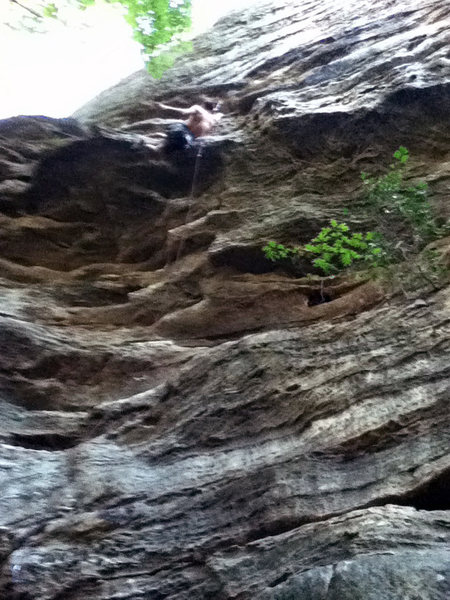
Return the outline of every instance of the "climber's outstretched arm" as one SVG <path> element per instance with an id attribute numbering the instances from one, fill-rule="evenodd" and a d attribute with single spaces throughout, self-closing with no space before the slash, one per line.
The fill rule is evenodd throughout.
<path id="1" fill-rule="evenodd" d="M 158 108 L 164 112 L 167 113 L 171 113 L 172 116 L 179 117 L 185 117 L 191 114 L 192 114 L 192 108 L 182 108 L 174 107 L 161 103 L 157 103 Z"/>

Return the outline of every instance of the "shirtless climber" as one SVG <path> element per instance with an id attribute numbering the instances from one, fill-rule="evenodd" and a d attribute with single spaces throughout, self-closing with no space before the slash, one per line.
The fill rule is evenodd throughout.
<path id="1" fill-rule="evenodd" d="M 220 118 L 220 113 L 217 113 L 217 108 L 213 103 L 205 102 L 204 106 L 198 105 L 194 105 L 189 108 L 177 108 L 166 105 L 162 103 L 158 103 L 158 108 L 167 114 L 178 117 L 185 118 L 184 122 L 176 123 L 169 125 L 165 142 L 163 148 L 166 154 L 178 150 L 183 150 L 191 147 L 196 139 L 208 135 L 212 130 Z"/>

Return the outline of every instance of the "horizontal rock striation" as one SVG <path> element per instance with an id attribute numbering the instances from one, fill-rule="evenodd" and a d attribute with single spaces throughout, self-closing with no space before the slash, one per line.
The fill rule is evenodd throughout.
<path id="1" fill-rule="evenodd" d="M 449 218 L 450 7 L 442 0 L 362 2 L 273 0 L 229 15 L 196 41 L 194 49 L 157 83 L 143 72 L 134 74 L 66 119 L 18 117 L 0 122 L 0 598 L 10 600 L 446 600 L 450 595 L 450 522 L 449 285 L 411 271 L 412 285 L 389 286 L 366 275 L 317 278 L 309 263 L 273 265 L 260 250 L 268 240 L 304 244 L 333 218 L 344 219 L 356 230 L 370 229 L 374 221 L 364 205 L 359 172 L 381 173 L 397 147 L 405 144 L 412 156 L 406 177 L 428 181 L 433 207 L 442 220 Z M 157 100 L 183 106 L 208 98 L 221 101 L 224 115 L 214 133 L 191 151 L 170 156 L 155 148 L 170 121 L 158 112 Z M 448 239 L 441 239 L 438 248 L 448 262 Z"/>

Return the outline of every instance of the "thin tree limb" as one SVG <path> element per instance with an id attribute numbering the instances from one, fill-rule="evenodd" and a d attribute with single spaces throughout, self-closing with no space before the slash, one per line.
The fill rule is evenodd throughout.
<path id="1" fill-rule="evenodd" d="M 10 0 L 10 2 L 17 5 L 23 9 L 23 10 L 27 11 L 33 15 L 33 16 L 39 18 L 37 19 L 42 19 L 43 17 L 44 16 L 36 12 L 32 9 L 22 4 L 17 0 Z"/>

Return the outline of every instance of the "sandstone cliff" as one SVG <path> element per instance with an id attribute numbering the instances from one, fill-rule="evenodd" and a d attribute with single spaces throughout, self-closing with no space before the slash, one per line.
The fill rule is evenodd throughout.
<path id="1" fill-rule="evenodd" d="M 372 224 L 361 203 L 360 171 L 378 172 L 402 143 L 414 158 L 407 177 L 426 179 L 438 215 L 449 218 L 450 8 L 445 0 L 349 1 L 340 7 L 331 0 L 275 0 L 229 15 L 196 41 L 194 51 L 157 83 L 144 73 L 135 74 L 79 110 L 73 118 L 19 117 L 0 122 L 0 566 L 0 596 L 6 600 L 234 600 L 443 600 L 450 597 L 450 549 L 449 286 L 426 281 L 404 290 L 365 277 L 308 278 L 309 265 L 275 267 L 260 250 L 269 239 L 304 244 L 334 217 L 362 229 Z M 168 158 L 150 151 L 169 122 L 158 113 L 157 100 L 184 106 L 208 97 L 222 101 L 223 118 L 196 161 L 197 151 Z M 439 248 L 449 256 L 448 240 L 442 239 Z"/>

